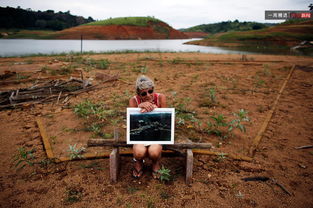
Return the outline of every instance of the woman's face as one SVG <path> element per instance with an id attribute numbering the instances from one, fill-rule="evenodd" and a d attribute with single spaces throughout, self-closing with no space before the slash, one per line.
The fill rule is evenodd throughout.
<path id="1" fill-rule="evenodd" d="M 139 95 L 141 98 L 143 102 L 149 102 L 153 101 L 153 93 L 154 89 L 152 88 L 148 88 L 150 89 L 146 89 L 140 90 Z"/>

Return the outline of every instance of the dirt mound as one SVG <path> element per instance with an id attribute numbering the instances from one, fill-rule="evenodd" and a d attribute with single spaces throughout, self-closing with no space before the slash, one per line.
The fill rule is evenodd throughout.
<path id="1" fill-rule="evenodd" d="M 174 29 L 165 23 L 163 22 L 149 22 L 147 26 L 122 25 L 87 25 L 75 27 L 60 31 L 55 34 L 57 39 L 80 39 L 82 34 L 84 39 L 105 39 L 109 40 L 132 39 L 184 39 L 189 37 L 182 32 Z"/>

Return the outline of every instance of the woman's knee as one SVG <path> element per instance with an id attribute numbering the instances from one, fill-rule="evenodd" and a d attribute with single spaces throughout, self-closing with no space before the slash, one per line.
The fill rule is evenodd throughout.
<path id="1" fill-rule="evenodd" d="M 150 158 L 155 160 L 159 158 L 160 158 L 162 150 L 162 146 L 158 144 L 153 145 L 149 146 L 148 151 L 149 156 Z"/>
<path id="2" fill-rule="evenodd" d="M 134 144 L 133 147 L 133 153 L 135 158 L 137 159 L 141 159 L 145 157 L 147 152 L 147 148 L 144 145 L 140 144 Z"/>

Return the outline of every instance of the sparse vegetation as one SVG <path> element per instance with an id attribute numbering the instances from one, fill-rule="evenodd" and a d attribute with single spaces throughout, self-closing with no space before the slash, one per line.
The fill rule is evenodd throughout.
<path id="1" fill-rule="evenodd" d="M 72 187 L 70 187 L 66 189 L 66 195 L 65 204 L 73 204 L 73 203 L 81 201 L 82 197 L 82 190 L 83 192 L 82 188 Z"/>
<path id="2" fill-rule="evenodd" d="M 27 150 L 23 147 L 19 147 L 15 155 L 13 157 L 13 161 L 14 167 L 18 170 L 23 168 L 28 165 L 29 166 L 33 166 L 34 164 L 33 159 L 34 161 L 34 156 L 33 154 L 35 150 L 34 149 L 30 150 Z"/>
<path id="3" fill-rule="evenodd" d="M 31 76 L 27 75 L 23 75 L 19 73 L 17 73 L 16 76 L 16 80 L 20 80 L 29 78 Z"/>
<path id="4" fill-rule="evenodd" d="M 219 114 L 214 116 L 210 116 L 211 120 L 208 120 L 207 123 L 208 128 L 207 131 L 208 134 L 214 134 L 222 139 L 225 139 L 232 135 L 232 131 L 235 129 L 239 129 L 241 132 L 245 133 L 246 131 L 245 125 L 242 123 L 250 121 L 249 117 L 247 115 L 248 112 L 243 109 L 241 109 L 237 112 L 233 113 L 234 119 L 229 122 L 227 121 L 227 117 L 222 114 Z"/>
<path id="5" fill-rule="evenodd" d="M 102 130 L 103 127 L 110 123 L 111 124 L 115 123 L 114 124 L 116 125 L 120 120 L 117 118 L 115 118 L 119 115 L 119 111 L 116 109 L 107 109 L 103 103 L 95 103 L 89 100 L 85 100 L 78 104 L 73 107 L 73 111 L 80 117 L 82 117 L 86 119 L 85 126 L 85 130 L 89 131 L 94 132 L 93 137 L 92 135 L 93 138 L 100 137 L 105 138 L 103 139 L 112 138 L 112 134 L 110 133 L 104 133 Z M 115 103 L 115 107 L 118 108 L 122 105 L 117 103 L 120 103 L 116 101 Z M 113 98 L 113 100 L 116 99 L 120 99 L 120 95 L 118 98 Z M 123 104 L 124 107 L 127 104 Z"/>
<path id="6" fill-rule="evenodd" d="M 209 88 L 209 90 L 205 92 L 203 96 L 201 97 L 204 97 L 200 100 L 199 107 L 212 107 L 218 105 L 217 97 L 216 96 L 216 92 L 215 88 Z"/>

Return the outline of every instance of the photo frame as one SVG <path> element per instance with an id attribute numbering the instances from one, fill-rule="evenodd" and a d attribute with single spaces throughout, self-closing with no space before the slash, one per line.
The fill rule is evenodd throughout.
<path id="1" fill-rule="evenodd" d="M 157 108 L 150 112 L 142 113 L 140 112 L 141 108 L 127 108 L 127 144 L 174 144 L 175 115 L 175 108 Z"/>

